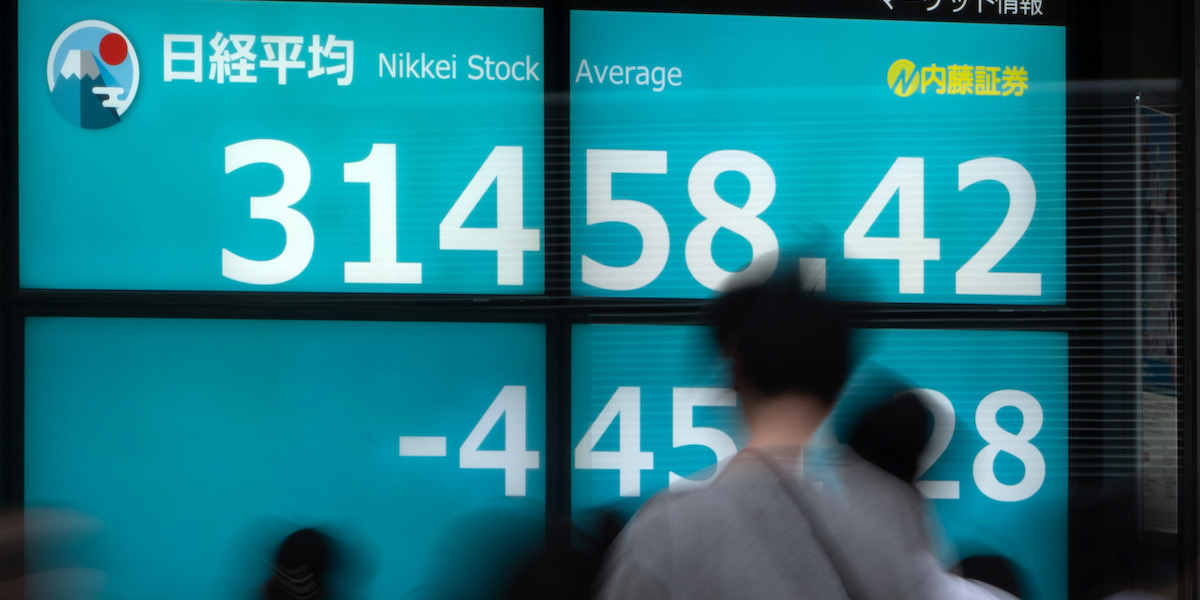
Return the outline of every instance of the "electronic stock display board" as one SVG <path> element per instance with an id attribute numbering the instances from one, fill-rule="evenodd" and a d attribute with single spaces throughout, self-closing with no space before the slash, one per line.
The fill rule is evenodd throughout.
<path id="1" fill-rule="evenodd" d="M 567 229 L 573 297 L 707 299 L 736 270 L 783 255 L 798 258 L 831 293 L 891 304 L 1065 305 L 1065 33 L 1057 26 L 588 11 L 571 11 L 570 54 L 570 221 L 545 221 L 543 15 L 541 9 L 301 2 L 21 2 L 18 7 L 19 284 L 39 289 L 478 294 L 543 294 L 546 228 Z M 105 559 L 113 598 L 155 597 L 199 557 L 216 573 L 193 597 L 222 597 L 239 584 L 237 569 L 218 561 L 256 517 L 320 520 L 358 532 L 384 563 L 364 597 L 395 597 L 426 583 L 432 545 L 460 518 L 498 503 L 539 513 L 547 484 L 570 486 L 574 514 L 615 503 L 630 512 L 657 490 L 698 485 L 696 472 L 744 444 L 734 396 L 715 356 L 689 352 L 703 332 L 686 326 L 577 324 L 570 329 L 571 398 L 547 398 L 547 331 L 536 314 L 525 324 L 65 318 L 26 320 L 25 501 L 74 504 L 123 532 Z M 924 389 L 936 424 L 920 487 L 933 502 L 948 543 L 960 553 L 992 549 L 1016 560 L 1040 600 L 1066 596 L 1066 333 L 981 329 L 874 331 L 870 363 L 892 369 Z M 544 476 L 547 402 L 570 403 L 570 481 L 548 482 Z M 848 412 L 871 387 L 865 372 L 841 401 Z"/>

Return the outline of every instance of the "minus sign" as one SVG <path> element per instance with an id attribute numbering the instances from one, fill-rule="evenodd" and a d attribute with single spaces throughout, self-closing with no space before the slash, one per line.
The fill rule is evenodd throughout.
<path id="1" fill-rule="evenodd" d="M 399 436 L 399 455 L 411 457 L 445 457 L 447 453 L 446 450 L 446 438 L 442 436 Z"/>

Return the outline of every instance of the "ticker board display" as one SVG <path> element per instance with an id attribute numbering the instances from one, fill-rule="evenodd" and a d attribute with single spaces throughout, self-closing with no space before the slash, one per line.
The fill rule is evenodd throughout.
<path id="1" fill-rule="evenodd" d="M 543 18 L 541 9 L 294 2 L 111 1 L 21 2 L 18 7 L 20 278 L 21 287 L 83 289 L 539 294 L 543 290 Z"/>
<path id="2" fill-rule="evenodd" d="M 19 284 L 38 289 L 542 294 L 547 226 L 569 237 L 571 294 L 625 298 L 707 299 L 737 270 L 789 256 L 820 277 L 816 287 L 858 299 L 905 303 L 1056 305 L 1065 303 L 1065 31 L 1059 26 L 571 11 L 569 222 L 545 220 L 543 13 L 531 8 L 292 2 L 65 1 L 18 5 Z M 400 597 L 436 577 L 440 536 L 471 515 L 498 506 L 543 520 L 547 341 L 542 324 L 47 318 L 26 321 L 25 500 L 29 505 L 69 503 L 113 526 L 104 561 L 112 598 L 156 597 L 195 570 L 215 575 L 196 584 L 195 597 L 226 597 L 252 579 L 226 561 L 257 518 L 324 524 L 350 532 L 382 562 L 363 597 Z M 933 447 L 919 482 L 959 552 L 992 551 L 1011 557 L 1030 578 L 1032 599 L 1066 596 L 1066 335 L 1046 331 L 871 331 L 872 360 L 919 385 L 935 419 Z M 657 325 L 575 325 L 571 336 L 571 457 L 570 493 L 575 513 L 616 503 L 629 514 L 657 490 L 704 485 L 705 468 L 741 448 L 747 439 L 719 357 L 705 351 L 700 328 Z M 832 437 L 871 387 L 867 372 L 852 383 L 824 434 Z"/>
<path id="3" fill-rule="evenodd" d="M 571 17 L 571 201 L 573 290 L 575 294 L 628 297 L 702 298 L 710 296 L 728 275 L 747 264 L 773 262 L 776 250 L 798 251 L 827 273 L 827 289 L 877 301 L 990 304 L 1062 304 L 1065 299 L 1065 31 L 1063 27 L 745 16 L 573 11 Z"/>
<path id="4" fill-rule="evenodd" d="M 918 388 L 933 417 L 932 437 L 919 467 L 917 486 L 931 502 L 949 546 L 941 551 L 949 564 L 968 555 L 1000 554 L 1014 561 L 1027 580 L 1030 598 L 1049 600 L 1066 596 L 1067 437 L 1066 334 L 1048 332 L 872 330 L 862 332 L 868 354 L 809 452 L 824 452 L 834 440 L 848 440 L 849 428 L 864 408 L 879 404 L 880 376 L 899 377 Z M 747 440 L 736 397 L 720 362 L 709 348 L 706 329 L 687 326 L 649 325 L 576 325 L 572 336 L 572 503 L 577 514 L 607 506 L 628 514 L 659 490 L 685 490 L 703 484 L 718 471 L 706 467 L 735 453 Z"/>
<path id="5" fill-rule="evenodd" d="M 545 385 L 544 327 L 526 324 L 59 318 L 27 319 L 25 373 L 25 502 L 34 506 L 69 506 L 103 522 L 98 554 L 82 564 L 105 571 L 105 598 L 172 598 L 250 598 L 267 577 L 274 549 L 293 528 L 314 527 L 333 535 L 346 558 L 364 557 L 345 592 L 362 598 L 398 598 L 419 589 L 453 598 L 457 585 L 497 586 L 470 557 L 501 556 L 520 547 L 516 536 L 498 547 L 478 548 L 493 526 L 540 536 L 544 517 Z M 474 578 L 461 578 L 455 569 L 479 569 Z M 36 572 L 46 566 L 31 556 L 29 567 Z"/>

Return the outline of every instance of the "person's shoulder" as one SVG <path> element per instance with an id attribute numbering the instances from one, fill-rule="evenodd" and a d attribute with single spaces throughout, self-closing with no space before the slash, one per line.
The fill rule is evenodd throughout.
<path id="1" fill-rule="evenodd" d="M 672 491 L 665 489 L 656 493 L 642 505 L 622 532 L 622 536 L 627 538 L 639 536 L 657 538 L 681 519 L 686 520 L 690 514 L 697 511 L 711 493 L 711 487 L 702 487 L 693 489 Z"/>
<path id="2" fill-rule="evenodd" d="M 644 503 L 621 532 L 608 552 L 605 569 L 601 577 L 600 600 L 621 599 L 631 597 L 668 598 L 674 555 L 679 547 L 695 545 L 690 541 L 680 539 L 696 529 L 679 523 L 693 522 L 700 514 L 691 507 L 696 506 L 694 499 L 702 490 L 674 491 L 663 490 L 657 493 Z"/>
<path id="3" fill-rule="evenodd" d="M 868 461 L 847 447 L 842 449 L 838 463 L 838 474 L 849 495 L 866 500 L 875 500 L 907 506 L 915 504 L 919 505 L 923 502 L 919 492 L 911 483 L 902 480 Z"/>
<path id="4" fill-rule="evenodd" d="M 708 472 L 709 479 L 703 482 L 693 482 L 678 486 L 674 489 L 664 489 L 654 495 L 638 510 L 627 529 L 640 530 L 656 530 L 661 528 L 686 527 L 692 519 L 712 519 L 716 513 L 726 510 L 734 510 L 744 502 L 743 498 L 759 497 L 758 487 L 776 483 L 773 478 L 764 475 L 753 461 L 748 461 L 736 454 L 729 462 L 716 472 Z"/>

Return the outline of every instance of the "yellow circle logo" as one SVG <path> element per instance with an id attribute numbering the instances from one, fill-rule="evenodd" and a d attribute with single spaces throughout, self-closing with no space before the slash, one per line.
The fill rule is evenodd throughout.
<path id="1" fill-rule="evenodd" d="M 889 69 L 887 77 L 888 85 L 896 95 L 903 97 L 911 96 L 917 89 L 919 82 L 917 75 L 916 65 L 912 61 L 905 59 L 899 59 L 894 62 Z"/>

